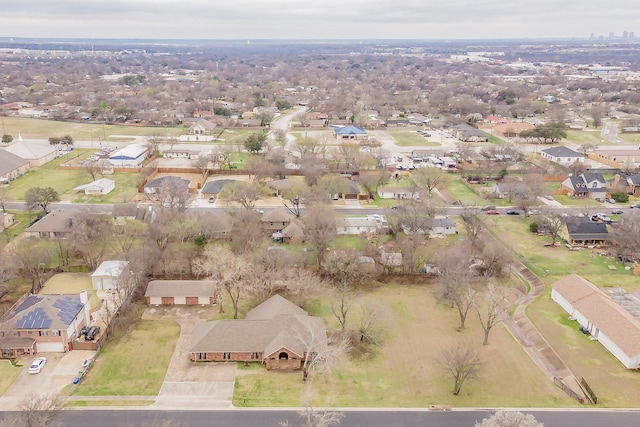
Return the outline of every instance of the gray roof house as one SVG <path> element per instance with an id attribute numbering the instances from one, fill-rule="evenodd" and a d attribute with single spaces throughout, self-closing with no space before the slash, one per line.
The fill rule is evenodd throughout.
<path id="1" fill-rule="evenodd" d="M 31 169 L 29 161 L 18 156 L 0 147 L 0 178 L 14 179 L 22 175 Z"/>
<path id="2" fill-rule="evenodd" d="M 584 154 L 575 151 L 565 146 L 555 146 L 557 147 L 552 147 L 541 150 L 540 155 L 544 158 L 556 163 L 563 164 L 570 164 L 576 162 L 584 162 L 586 157 Z"/>
<path id="3" fill-rule="evenodd" d="M 68 238 L 73 230 L 74 222 L 75 212 L 70 210 L 57 209 L 49 213 L 36 222 L 25 230 L 24 233 L 27 237 L 46 238 Z"/>
<path id="4" fill-rule="evenodd" d="M 488 135 L 481 131 L 473 127 L 466 124 L 460 124 L 452 127 L 451 130 L 454 136 L 458 139 L 465 142 L 488 142 Z"/>
<path id="5" fill-rule="evenodd" d="M 566 234 L 564 237 L 571 245 L 605 245 L 609 243 L 610 238 L 606 224 L 601 222 L 592 222 L 589 218 L 583 217 L 569 217 L 566 221 Z"/>
<path id="6" fill-rule="evenodd" d="M 221 320 L 197 324 L 193 334 L 189 350 L 191 361 L 262 362 L 268 369 L 300 369 L 307 357 L 322 350 L 327 347 L 326 326 L 321 318 L 309 316 L 307 312 L 279 295 L 275 295 L 248 312 L 244 320 Z"/>

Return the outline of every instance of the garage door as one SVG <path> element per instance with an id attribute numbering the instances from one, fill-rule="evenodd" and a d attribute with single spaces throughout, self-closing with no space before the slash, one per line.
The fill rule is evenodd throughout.
<path id="1" fill-rule="evenodd" d="M 64 352 L 64 344 L 61 342 L 37 342 L 36 346 L 36 350 L 38 353 L 43 352 Z"/>

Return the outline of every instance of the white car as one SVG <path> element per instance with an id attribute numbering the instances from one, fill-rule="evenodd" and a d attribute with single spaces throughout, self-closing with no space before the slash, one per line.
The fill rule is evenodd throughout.
<path id="1" fill-rule="evenodd" d="M 35 359 L 34 359 L 28 370 L 29 375 L 30 374 L 37 374 L 41 372 L 47 361 L 48 360 L 44 357 L 39 357 Z"/>

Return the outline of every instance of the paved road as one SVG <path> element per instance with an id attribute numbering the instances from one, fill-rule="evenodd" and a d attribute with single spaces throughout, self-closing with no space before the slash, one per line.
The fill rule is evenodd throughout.
<path id="1" fill-rule="evenodd" d="M 602 139 L 611 142 L 621 145 L 632 145 L 632 144 L 622 139 L 618 135 L 618 124 L 610 121 L 609 120 L 605 120 L 602 127 L 601 134 Z"/>
<path id="2" fill-rule="evenodd" d="M 176 422 L 175 426 L 204 427 L 260 427 L 277 426 L 280 421 L 289 420 L 295 425 L 301 425 L 296 412 L 277 410 L 253 410 L 191 411 L 113 410 L 71 410 L 64 413 L 62 422 L 65 427 L 137 426 L 146 425 L 158 425 L 162 422 Z M 490 415 L 489 411 L 465 411 L 443 412 L 383 410 L 345 410 L 345 416 L 339 427 L 473 427 L 476 422 Z M 599 427 L 604 426 L 627 427 L 637 427 L 640 423 L 640 412 L 620 411 L 576 411 L 558 410 L 556 411 L 529 411 L 547 427 Z"/>

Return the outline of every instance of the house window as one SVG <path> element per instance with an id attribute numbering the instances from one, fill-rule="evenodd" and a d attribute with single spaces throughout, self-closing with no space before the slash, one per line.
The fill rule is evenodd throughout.
<path id="1" fill-rule="evenodd" d="M 226 360 L 230 360 L 231 358 L 231 354 L 230 352 L 227 352 L 223 353 L 223 359 Z"/>
<path id="2" fill-rule="evenodd" d="M 197 355 L 197 359 L 200 360 L 206 360 L 207 358 L 207 353 L 198 353 Z"/>
<path id="3" fill-rule="evenodd" d="M 47 331 L 39 331 L 39 336 L 47 336 Z"/>
<path id="4" fill-rule="evenodd" d="M 57 330 L 53 330 L 55 331 L 52 331 L 52 336 L 61 336 L 61 331 Z"/>
<path id="5" fill-rule="evenodd" d="M 597 188 L 597 182 L 593 182 L 592 187 L 593 188 Z"/>
<path id="6" fill-rule="evenodd" d="M 254 360 L 259 360 L 260 358 L 260 353 L 258 352 L 252 352 L 251 355 L 251 359 Z"/>

